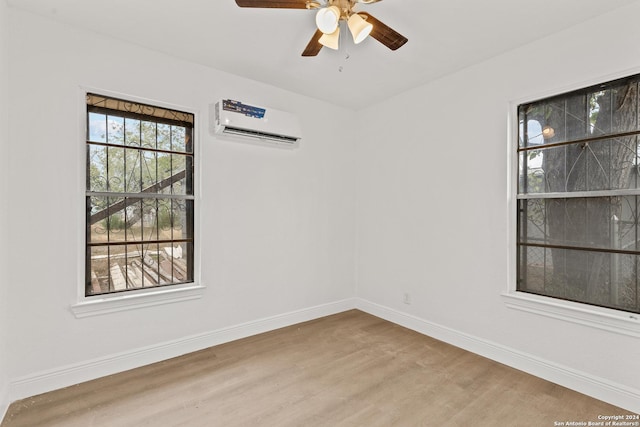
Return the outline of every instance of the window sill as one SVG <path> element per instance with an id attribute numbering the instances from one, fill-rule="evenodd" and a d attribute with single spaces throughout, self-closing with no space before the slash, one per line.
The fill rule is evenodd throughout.
<path id="1" fill-rule="evenodd" d="M 586 307 L 582 304 L 519 292 L 511 292 L 502 294 L 507 307 L 549 317 L 592 327 L 629 336 L 640 338 L 640 315 L 616 310 L 590 306 Z"/>
<path id="2" fill-rule="evenodd" d="M 178 302 L 202 298 L 205 287 L 196 285 L 188 285 L 186 286 L 173 286 L 169 289 L 163 288 L 122 294 L 91 297 L 71 306 L 70 309 L 76 318 L 82 318 L 107 314 Z"/>

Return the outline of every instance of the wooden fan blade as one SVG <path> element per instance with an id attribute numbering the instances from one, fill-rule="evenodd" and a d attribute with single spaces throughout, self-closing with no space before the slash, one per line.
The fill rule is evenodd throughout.
<path id="1" fill-rule="evenodd" d="M 368 13 L 364 12 L 358 12 L 359 15 L 366 19 L 367 22 L 372 24 L 373 28 L 369 36 L 371 36 L 390 49 L 395 51 L 406 43 L 409 40 Z"/>
<path id="2" fill-rule="evenodd" d="M 323 46 L 323 45 L 319 43 L 319 40 L 323 34 L 320 30 L 316 30 L 316 31 L 309 42 L 302 54 L 302 56 L 308 57 L 309 56 L 315 56 L 319 53 Z"/>
<path id="3" fill-rule="evenodd" d="M 240 7 L 265 8 L 274 8 L 297 9 L 307 9 L 307 0 L 236 0 L 236 4 Z"/>

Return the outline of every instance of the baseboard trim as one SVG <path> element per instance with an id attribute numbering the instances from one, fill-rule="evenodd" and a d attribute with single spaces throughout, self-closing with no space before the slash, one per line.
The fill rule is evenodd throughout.
<path id="1" fill-rule="evenodd" d="M 2 392 L 0 394 L 0 424 L 2 424 L 8 410 L 9 404 L 10 399 L 9 401 L 8 391 L 4 388 L 2 388 Z"/>
<path id="2" fill-rule="evenodd" d="M 355 299 L 351 298 L 343 300 L 294 311 L 183 338 L 107 356 L 29 375 L 10 382 L 9 387 L 9 403 L 39 394 L 143 366 L 246 337 L 353 309 L 355 305 Z"/>
<path id="3" fill-rule="evenodd" d="M 449 328 L 397 310 L 362 299 L 357 299 L 356 308 L 360 310 L 431 337 L 533 375 L 611 404 L 636 413 L 640 413 L 640 390 L 616 383 L 548 361 L 526 353 Z"/>

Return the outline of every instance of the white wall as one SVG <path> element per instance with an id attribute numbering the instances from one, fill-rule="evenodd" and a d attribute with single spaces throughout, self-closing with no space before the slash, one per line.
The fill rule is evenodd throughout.
<path id="1" fill-rule="evenodd" d="M 508 229 L 510 219 L 508 209 L 507 130 L 510 102 L 544 96 L 640 70 L 640 28 L 637 24 L 640 4 L 636 4 L 407 92 L 359 112 L 360 129 L 358 147 L 357 202 L 357 246 L 358 296 L 393 317 L 405 319 L 407 324 L 435 325 L 434 330 L 491 347 L 539 361 L 592 382 L 612 387 L 633 398 L 640 396 L 640 341 L 636 338 L 506 308 L 501 295 L 507 288 Z M 410 294 L 411 305 L 402 302 L 405 291 Z M 638 399 L 633 409 L 640 410 Z"/>
<path id="2" fill-rule="evenodd" d="M 11 267 L 8 315 L 12 326 L 8 340 L 10 376 L 15 388 L 12 399 L 67 384 L 75 372 L 97 364 L 94 375 L 107 372 L 105 359 L 137 351 L 255 321 L 354 298 L 355 146 L 350 128 L 355 113 L 322 102 L 220 72 L 11 9 L 11 35 L 16 48 L 11 50 L 9 175 L 16 177 L 8 191 L 12 206 L 8 239 Z M 201 188 L 199 238 L 202 258 L 202 284 L 208 286 L 202 299 L 76 320 L 69 308 L 77 299 L 78 273 L 83 267 L 83 254 L 77 250 L 83 235 L 82 169 L 83 135 L 79 127 L 83 114 L 80 96 L 81 85 L 172 104 L 200 112 L 197 119 Z M 223 96 L 299 113 L 305 138 L 297 151 L 216 140 L 208 134 L 208 104 Z"/>
<path id="3" fill-rule="evenodd" d="M 7 233 L 7 226 L 8 184 L 9 180 L 8 169 L 9 162 L 8 157 L 8 121 L 7 110 L 9 105 L 8 96 L 8 68 L 9 48 L 8 39 L 9 35 L 8 24 L 8 8 L 5 0 L 0 0 L 0 201 L 0 248 L 0 421 L 3 417 L 8 401 L 8 386 L 9 380 L 7 354 L 8 345 L 7 340 L 8 324 L 6 313 L 8 308 L 7 295 L 8 284 L 7 277 L 8 256 Z"/>

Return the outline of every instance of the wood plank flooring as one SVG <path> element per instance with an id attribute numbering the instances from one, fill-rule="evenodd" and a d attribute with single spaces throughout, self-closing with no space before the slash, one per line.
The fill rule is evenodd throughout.
<path id="1" fill-rule="evenodd" d="M 221 345 L 162 362 L 19 401 L 12 404 L 1 426 L 6 427 L 170 426 L 555 426 L 554 422 L 581 421 L 598 421 L 598 415 L 624 414 L 628 412 L 356 310 L 331 316 Z"/>

